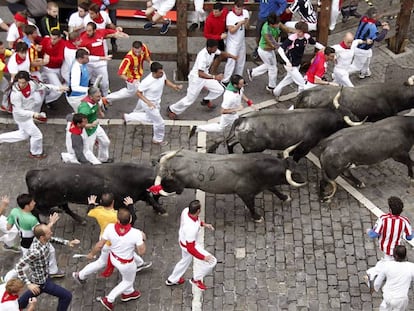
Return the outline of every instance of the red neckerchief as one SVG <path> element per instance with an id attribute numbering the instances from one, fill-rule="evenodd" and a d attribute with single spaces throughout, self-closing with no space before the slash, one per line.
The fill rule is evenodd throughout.
<path id="1" fill-rule="evenodd" d="M 243 14 L 243 9 L 242 12 L 239 14 L 237 14 L 234 7 L 232 9 L 233 13 L 237 16 L 242 16 Z"/>
<path id="2" fill-rule="evenodd" d="M 116 233 L 120 236 L 123 236 L 128 233 L 131 229 L 131 224 L 123 225 L 118 222 L 115 225 L 115 229 Z"/>
<path id="3" fill-rule="evenodd" d="M 150 192 L 155 195 L 159 195 L 160 191 L 164 189 L 163 188 L 162 185 L 153 185 L 146 190 L 149 192 Z"/>
<path id="4" fill-rule="evenodd" d="M 28 98 L 30 96 L 31 92 L 31 90 L 30 83 L 27 83 L 27 86 L 24 88 L 19 90 L 22 92 L 22 93 L 24 97 Z"/>
<path id="5" fill-rule="evenodd" d="M 1 299 L 1 303 L 5 303 L 4 302 L 17 300 L 19 296 L 18 295 L 14 295 L 9 293 L 6 291 L 5 291 Z"/>
<path id="6" fill-rule="evenodd" d="M 188 214 L 189 218 L 195 222 L 198 221 L 199 217 L 198 219 L 198 216 L 194 216 L 189 213 Z"/>
<path id="7" fill-rule="evenodd" d="M 71 41 L 68 40 L 64 42 L 66 42 L 66 47 L 70 49 L 75 49 L 76 51 L 77 47 L 74 43 L 75 42 Z"/>
<path id="8" fill-rule="evenodd" d="M 24 58 L 20 57 L 18 53 L 16 53 L 16 58 L 15 56 L 16 62 L 18 65 L 19 65 L 23 63 L 26 59 L 27 58 Z"/>
<path id="9" fill-rule="evenodd" d="M 83 130 L 83 129 L 78 127 L 72 122 L 71 122 L 69 131 L 73 134 L 76 135 L 81 135 Z"/>
<path id="10" fill-rule="evenodd" d="M 88 96 L 87 96 L 80 101 L 85 102 L 87 102 L 93 105 L 97 104 Z"/>
<path id="11" fill-rule="evenodd" d="M 344 41 L 341 41 L 340 44 L 341 47 L 345 49 L 350 49 L 350 46 L 347 46 Z"/>
<path id="12" fill-rule="evenodd" d="M 94 20 L 93 18 L 93 22 L 98 23 L 96 24 L 100 24 L 104 22 L 104 20 L 101 14 L 99 12 Z"/>
<path id="13" fill-rule="evenodd" d="M 361 20 L 361 22 L 366 23 L 371 23 L 375 24 L 376 22 L 376 20 L 372 18 L 370 18 L 367 16 L 363 16 Z"/>

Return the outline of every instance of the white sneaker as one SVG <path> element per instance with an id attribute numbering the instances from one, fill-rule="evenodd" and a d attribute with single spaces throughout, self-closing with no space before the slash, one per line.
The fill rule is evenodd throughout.
<path id="1" fill-rule="evenodd" d="M 253 81 L 252 73 L 252 69 L 247 68 L 249 69 L 246 70 L 249 81 Z"/>

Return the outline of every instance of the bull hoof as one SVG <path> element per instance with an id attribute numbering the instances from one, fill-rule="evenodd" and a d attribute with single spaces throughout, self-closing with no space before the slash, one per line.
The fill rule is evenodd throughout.
<path id="1" fill-rule="evenodd" d="M 356 186 L 356 187 L 361 189 L 366 187 L 366 186 L 362 181 L 360 184 L 359 182 Z"/>
<path id="2" fill-rule="evenodd" d="M 254 222 L 257 223 L 261 223 L 265 220 L 264 219 L 261 215 L 258 219 L 254 218 Z"/>
<path id="3" fill-rule="evenodd" d="M 289 194 L 288 196 L 287 194 L 286 199 L 283 200 L 284 203 L 287 203 L 292 201 L 292 199 Z"/>

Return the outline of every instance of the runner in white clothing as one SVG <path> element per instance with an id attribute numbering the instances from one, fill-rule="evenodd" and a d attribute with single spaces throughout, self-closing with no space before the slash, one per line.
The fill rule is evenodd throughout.
<path id="1" fill-rule="evenodd" d="M 122 281 L 114 288 L 111 291 L 107 296 L 98 298 L 102 305 L 108 310 L 113 310 L 113 303 L 118 296 L 121 295 L 121 300 L 125 302 L 131 300 L 140 298 L 141 294 L 138 290 L 134 290 L 134 284 L 137 266 L 134 260 L 135 249 L 139 255 L 143 255 L 146 250 L 145 240 L 146 236 L 142 231 L 132 227 L 131 223 L 132 216 L 129 210 L 125 208 L 121 208 L 118 212 L 118 222 L 115 224 L 108 224 L 105 229 L 100 240 L 88 255 L 87 259 L 93 259 L 98 252 L 102 249 L 107 242 L 111 242 L 108 264 L 103 275 L 108 278 L 116 267 L 122 277 Z"/>
<path id="2" fill-rule="evenodd" d="M 216 258 L 197 244 L 197 238 L 200 227 L 205 227 L 213 231 L 214 227 L 210 224 L 205 223 L 198 218 L 201 210 L 201 206 L 200 201 L 196 200 L 190 202 L 189 206 L 182 211 L 180 220 L 179 239 L 179 244 L 181 248 L 182 256 L 181 260 L 176 264 L 172 273 L 165 282 L 167 286 L 179 285 L 184 283 L 185 279 L 182 277 L 188 268 L 192 261 L 193 257 L 201 261 L 198 271 L 193 270 L 193 278 L 188 281 L 202 290 L 208 289 L 202 281 L 203 277 L 210 273 L 215 266 L 217 262 Z"/>
<path id="3" fill-rule="evenodd" d="M 383 296 L 383 300 L 379 308 L 380 311 L 402 311 L 407 310 L 408 304 L 408 294 L 411 284 L 414 280 L 414 263 L 406 261 L 407 260 L 406 256 L 407 252 L 406 247 L 402 245 L 397 245 L 394 250 L 394 261 L 389 261 L 383 264 L 379 273 L 374 283 L 374 288 L 377 293 L 385 281 L 384 285 L 382 288 Z"/>
<path id="4" fill-rule="evenodd" d="M 236 74 L 231 76 L 230 81 L 224 93 L 223 98 L 221 115 L 219 123 L 212 123 L 204 125 L 196 126 L 192 127 L 189 134 L 189 139 L 197 132 L 203 131 L 206 132 L 223 132 L 227 127 L 231 126 L 238 117 L 237 112 L 243 110 L 242 99 L 246 102 L 248 106 L 252 106 L 256 110 L 258 109 L 253 105 L 253 101 L 249 99 L 244 94 L 244 88 L 245 82 L 242 76 Z"/>
<path id="5" fill-rule="evenodd" d="M 125 123 L 136 121 L 153 124 L 153 138 L 152 143 L 164 146 L 168 144 L 168 142 L 164 140 L 165 130 L 165 123 L 160 113 L 160 106 L 164 85 L 165 85 L 177 91 L 182 90 L 182 85 L 175 84 L 168 80 L 162 66 L 159 62 L 152 62 L 150 66 L 151 74 L 142 80 L 138 87 L 137 95 L 139 99 L 135 110 L 139 110 L 144 109 L 144 112 L 138 112 L 134 111 L 128 114 L 124 114 Z"/>

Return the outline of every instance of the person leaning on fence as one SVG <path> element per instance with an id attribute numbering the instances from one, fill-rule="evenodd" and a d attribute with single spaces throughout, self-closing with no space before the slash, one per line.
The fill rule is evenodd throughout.
<path id="1" fill-rule="evenodd" d="M 156 24 L 162 24 L 160 31 L 160 34 L 163 35 L 167 33 L 171 24 L 171 19 L 163 17 L 173 8 L 175 4 L 175 0 L 151 0 L 147 2 L 147 8 L 145 13 L 147 18 L 149 21 L 144 26 L 144 30 L 148 30 L 152 28 Z"/>

